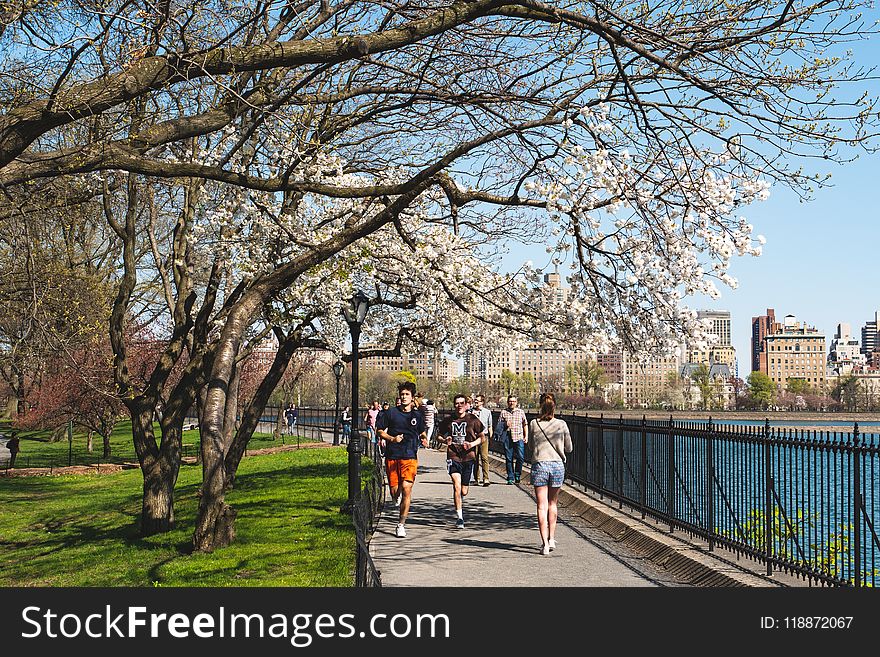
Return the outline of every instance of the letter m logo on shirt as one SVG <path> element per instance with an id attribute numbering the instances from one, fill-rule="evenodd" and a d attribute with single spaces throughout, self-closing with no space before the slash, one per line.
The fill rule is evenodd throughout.
<path id="1" fill-rule="evenodd" d="M 467 422 L 451 422 L 451 432 L 453 438 L 465 438 L 466 434 Z"/>

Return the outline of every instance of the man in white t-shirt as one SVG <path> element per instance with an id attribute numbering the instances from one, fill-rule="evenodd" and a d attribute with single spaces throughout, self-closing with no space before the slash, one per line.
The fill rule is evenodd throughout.
<path id="1" fill-rule="evenodd" d="M 470 412 L 480 420 L 485 428 L 485 439 L 480 443 L 475 463 L 474 474 L 474 485 L 478 485 L 481 474 L 483 487 L 490 486 L 489 473 L 489 441 L 493 433 L 492 412 L 484 406 L 485 400 L 484 394 L 480 393 L 475 395 L 473 399 L 474 405 Z"/>
<path id="2" fill-rule="evenodd" d="M 429 443 L 432 441 L 435 428 L 435 419 L 437 414 L 437 410 L 432 399 L 427 399 L 422 407 L 426 429 L 426 433 Z"/>

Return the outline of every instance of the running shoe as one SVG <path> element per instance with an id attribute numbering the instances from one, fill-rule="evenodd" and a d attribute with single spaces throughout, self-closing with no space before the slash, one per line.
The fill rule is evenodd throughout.
<path id="1" fill-rule="evenodd" d="M 487 480 L 482 483 L 483 488 L 484 487 L 488 487 L 490 485 L 490 481 Z"/>
<path id="2" fill-rule="evenodd" d="M 546 544 L 542 545 L 542 546 L 540 551 L 542 555 L 549 555 L 550 553 L 550 546 Z"/>
<path id="3" fill-rule="evenodd" d="M 464 522 L 462 518 L 458 518 L 456 521 L 455 526 L 458 529 L 463 529 L 465 526 Z"/>
<path id="4" fill-rule="evenodd" d="M 556 543 L 555 539 L 550 538 L 548 542 L 548 546 L 551 551 L 555 549 L 556 547 Z"/>
<path id="5" fill-rule="evenodd" d="M 406 533 L 405 526 L 401 524 L 398 524 L 395 531 L 395 536 L 401 538 L 406 537 Z"/>

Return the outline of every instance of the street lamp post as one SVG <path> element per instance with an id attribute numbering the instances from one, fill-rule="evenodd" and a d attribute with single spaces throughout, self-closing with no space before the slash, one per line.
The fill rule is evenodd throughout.
<path id="1" fill-rule="evenodd" d="M 343 313 L 351 334 L 352 344 L 351 378 L 352 396 L 352 425 L 348 448 L 348 499 L 344 510 L 353 511 L 355 501 L 360 491 L 361 442 L 358 427 L 359 414 L 358 407 L 358 377 L 359 341 L 361 328 L 369 306 L 369 298 L 361 291 L 357 291 L 350 300 L 347 306 L 343 308 Z"/>
<path id="2" fill-rule="evenodd" d="M 340 385 L 341 378 L 344 371 L 344 364 L 339 360 L 337 360 L 332 367 L 333 373 L 336 379 L 335 412 L 333 420 L 333 425 L 334 429 L 333 436 L 333 446 L 339 446 L 339 407 Z"/>

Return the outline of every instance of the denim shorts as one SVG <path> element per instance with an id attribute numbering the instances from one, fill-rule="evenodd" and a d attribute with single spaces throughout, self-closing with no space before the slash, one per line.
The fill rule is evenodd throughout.
<path id="1" fill-rule="evenodd" d="M 560 461 L 539 461 L 532 464 L 531 471 L 531 482 L 533 486 L 549 486 L 558 488 L 563 485 L 565 473 L 565 464 Z"/>

